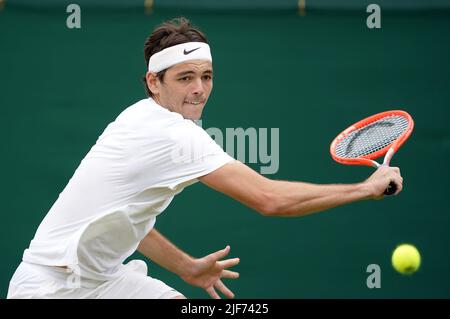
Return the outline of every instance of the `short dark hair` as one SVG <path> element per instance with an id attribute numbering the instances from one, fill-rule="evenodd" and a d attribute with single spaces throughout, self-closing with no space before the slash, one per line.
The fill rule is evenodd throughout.
<path id="1" fill-rule="evenodd" d="M 147 67 L 150 57 L 154 54 L 161 51 L 166 48 L 176 45 L 188 42 L 201 42 L 208 43 L 206 36 L 197 28 L 191 25 L 190 21 L 186 18 L 182 17 L 178 17 L 167 21 L 156 27 L 152 33 L 145 42 L 144 47 L 144 54 L 146 65 Z M 148 88 L 145 75 L 143 77 L 144 85 L 148 95 L 153 98 L 153 94 Z M 163 70 L 157 73 L 157 75 L 160 81 L 163 82 L 166 70 Z"/>

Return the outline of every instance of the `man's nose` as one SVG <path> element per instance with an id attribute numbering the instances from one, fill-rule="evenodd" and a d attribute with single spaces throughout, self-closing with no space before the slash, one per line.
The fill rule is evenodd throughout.
<path id="1" fill-rule="evenodd" d="M 192 93 L 195 95 L 202 95 L 205 91 L 203 81 L 199 78 L 193 82 L 193 89 Z"/>

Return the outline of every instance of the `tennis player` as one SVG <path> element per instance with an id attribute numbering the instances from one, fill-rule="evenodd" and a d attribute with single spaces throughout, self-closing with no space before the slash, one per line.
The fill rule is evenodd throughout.
<path id="1" fill-rule="evenodd" d="M 381 167 L 366 180 L 358 184 L 322 185 L 299 182 L 275 181 L 263 176 L 226 154 L 194 120 L 199 119 L 213 87 L 213 69 L 210 48 L 203 33 L 192 26 L 187 19 L 179 18 L 164 23 L 155 29 L 145 43 L 145 57 L 148 67 L 145 82 L 149 96 L 125 109 L 104 131 L 82 161 L 72 177 L 40 225 L 10 282 L 8 298 L 185 298 L 183 294 L 147 274 L 146 262 L 134 259 L 125 264 L 125 260 L 137 250 L 156 263 L 176 274 L 189 284 L 205 289 L 212 298 L 233 298 L 234 294 L 223 283 L 222 278 L 236 279 L 240 274 L 230 269 L 239 263 L 239 258 L 227 258 L 230 246 L 200 258 L 192 257 L 175 246 L 154 228 L 156 217 L 166 209 L 174 197 L 187 187 L 198 181 L 237 200 L 265 216 L 301 216 L 360 200 L 382 198 L 384 191 L 392 180 L 397 186 L 396 195 L 402 190 L 402 179 L 398 168 Z"/>

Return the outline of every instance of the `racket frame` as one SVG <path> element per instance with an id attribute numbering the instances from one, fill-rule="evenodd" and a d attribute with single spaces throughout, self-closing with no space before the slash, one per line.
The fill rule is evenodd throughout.
<path id="1" fill-rule="evenodd" d="M 330 154 L 335 161 L 346 165 L 364 165 L 378 168 L 383 165 L 389 166 L 390 161 L 395 152 L 400 148 L 410 135 L 414 126 L 414 122 L 411 116 L 407 112 L 400 110 L 392 110 L 375 114 L 359 121 L 350 126 L 339 134 L 332 142 L 330 146 Z M 337 156 L 335 151 L 338 144 L 351 133 L 372 123 L 388 116 L 402 116 L 408 120 L 408 125 L 406 129 L 395 141 L 383 148 L 373 153 L 355 158 L 345 158 Z M 385 155 L 382 165 L 373 160 L 383 156 Z"/>

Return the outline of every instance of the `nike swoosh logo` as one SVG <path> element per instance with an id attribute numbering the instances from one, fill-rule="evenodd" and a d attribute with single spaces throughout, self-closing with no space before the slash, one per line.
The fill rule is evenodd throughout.
<path id="1" fill-rule="evenodd" d="M 196 50 L 200 49 L 200 47 L 187 51 L 185 48 L 183 52 L 185 56 L 186 55 L 187 55 Z"/>

